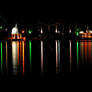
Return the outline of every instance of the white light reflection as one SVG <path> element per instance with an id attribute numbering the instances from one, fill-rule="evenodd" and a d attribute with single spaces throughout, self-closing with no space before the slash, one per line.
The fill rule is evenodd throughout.
<path id="1" fill-rule="evenodd" d="M 41 35 L 43 33 L 42 26 L 41 28 Z"/>
<path id="2" fill-rule="evenodd" d="M 71 40 L 69 40 L 69 44 L 70 56 L 70 73 L 72 69 L 72 49 L 70 48 L 72 48 L 71 44 Z"/>
<path id="3" fill-rule="evenodd" d="M 57 23 L 56 25 L 56 29 L 55 32 L 58 33 L 57 27 Z"/>
<path id="4" fill-rule="evenodd" d="M 18 68 L 17 70 L 18 66 L 17 67 L 18 63 L 18 58 L 19 60 L 18 51 L 18 44 L 17 46 L 18 42 L 17 41 L 13 41 L 12 44 L 12 62 L 13 66 L 12 64 L 13 68 L 13 74 L 15 74 L 16 76 L 17 72 Z"/>
<path id="5" fill-rule="evenodd" d="M 56 73 L 59 73 L 60 71 L 60 40 L 57 40 L 55 41 L 56 45 Z"/>
<path id="6" fill-rule="evenodd" d="M 69 29 L 69 33 L 71 34 L 71 29 Z"/>
<path id="7" fill-rule="evenodd" d="M 12 28 L 12 33 L 10 34 L 18 34 L 19 32 L 17 25 L 16 23 L 15 27 Z"/>
<path id="8" fill-rule="evenodd" d="M 43 72 L 43 41 L 41 41 L 41 72 Z"/>

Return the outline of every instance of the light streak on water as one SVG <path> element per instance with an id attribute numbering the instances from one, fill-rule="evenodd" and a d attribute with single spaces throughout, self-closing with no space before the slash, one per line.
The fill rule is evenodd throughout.
<path id="1" fill-rule="evenodd" d="M 88 48 L 87 44 L 88 46 L 86 39 L 84 43 L 84 48 L 85 58 L 86 64 L 87 62 L 87 46 Z"/>
<path id="2" fill-rule="evenodd" d="M 69 40 L 69 48 L 70 52 L 69 50 L 70 54 L 70 73 L 72 69 L 72 49 L 71 40 Z"/>
<path id="3" fill-rule="evenodd" d="M 41 41 L 41 72 L 43 72 L 43 41 Z"/>
<path id="4" fill-rule="evenodd" d="M 19 47 L 20 51 L 20 63 L 22 60 L 22 42 L 20 40 L 19 45 L 21 46 Z"/>
<path id="5" fill-rule="evenodd" d="M 3 69 L 3 46 L 1 41 L 1 73 Z"/>
<path id="6" fill-rule="evenodd" d="M 88 53 L 89 51 L 88 55 L 89 61 L 91 61 L 91 41 L 89 39 L 88 44 Z M 89 62 L 89 63 L 90 63 L 91 62 Z"/>
<path id="7" fill-rule="evenodd" d="M 18 42 L 16 41 L 12 41 L 12 62 L 13 70 L 13 74 L 16 75 L 17 74 L 18 66 L 18 58 L 19 60 L 18 51 L 18 44 L 17 46 Z"/>
<path id="8" fill-rule="evenodd" d="M 30 64 L 30 68 L 32 68 L 32 45 L 30 40 L 29 43 L 29 56 Z"/>
<path id="9" fill-rule="evenodd" d="M 25 68 L 25 50 L 24 41 L 22 42 L 23 50 L 23 74 L 24 76 Z"/>
<path id="10" fill-rule="evenodd" d="M 55 41 L 56 45 L 56 73 L 59 73 L 60 71 L 60 40 L 57 40 Z"/>
<path id="11" fill-rule="evenodd" d="M 79 64 L 79 44 L 78 40 L 76 44 L 77 52 L 77 64 Z"/>
<path id="12" fill-rule="evenodd" d="M 19 53 L 20 55 L 19 50 L 19 42 L 17 42 L 17 49 L 18 61 L 18 66 L 19 64 Z"/>
<path id="13" fill-rule="evenodd" d="M 82 64 L 84 63 L 84 42 L 82 42 L 84 41 L 80 42 L 80 52 Z"/>

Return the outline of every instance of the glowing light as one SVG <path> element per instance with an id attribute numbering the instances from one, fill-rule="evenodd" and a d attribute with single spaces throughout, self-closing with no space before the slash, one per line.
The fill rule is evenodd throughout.
<path id="1" fill-rule="evenodd" d="M 20 61 L 22 61 L 22 41 L 19 42 L 20 48 L 19 46 L 20 50 Z"/>
<path id="2" fill-rule="evenodd" d="M 2 41 L 1 44 L 1 71 L 2 73 L 3 63 L 3 51 L 2 48 L 3 50 L 2 45 Z"/>
<path id="3" fill-rule="evenodd" d="M 18 34 L 19 32 L 18 28 L 17 27 L 17 23 L 13 29 L 12 28 L 12 33 L 10 34 Z"/>
<path id="4" fill-rule="evenodd" d="M 18 44 L 17 46 L 18 41 L 13 41 L 12 44 L 12 60 L 13 64 L 12 62 L 13 66 L 13 74 L 16 75 L 17 74 L 17 70 L 18 66 L 17 67 L 18 63 L 18 58 L 19 60 L 18 53 L 18 46 L 17 48 Z"/>
<path id="5" fill-rule="evenodd" d="M 26 37 L 23 37 L 24 42 L 26 39 Z"/>
<path id="6" fill-rule="evenodd" d="M 41 28 L 41 35 L 43 33 L 42 26 Z"/>
<path id="7" fill-rule="evenodd" d="M 22 30 L 22 34 L 26 33 L 25 32 L 25 30 Z"/>
<path id="8" fill-rule="evenodd" d="M 43 41 L 41 41 L 41 70 L 43 73 Z"/>
<path id="9" fill-rule="evenodd" d="M 31 34 L 32 32 L 32 30 L 28 30 L 28 33 Z"/>
<path id="10" fill-rule="evenodd" d="M 72 48 L 71 44 L 71 40 L 69 40 L 69 45 L 70 49 L 69 47 L 70 53 L 70 71 L 71 73 L 72 65 L 72 49 L 70 48 Z"/>
<path id="11" fill-rule="evenodd" d="M 55 32 L 58 33 L 57 26 L 56 24 L 56 28 Z"/>
<path id="12" fill-rule="evenodd" d="M 0 30 L 1 29 L 4 27 L 0 26 Z"/>
<path id="13" fill-rule="evenodd" d="M 25 57 L 24 50 L 24 41 L 22 42 L 23 48 L 23 74 L 24 76 L 25 68 L 25 59 L 24 55 Z"/>
<path id="14" fill-rule="evenodd" d="M 88 54 L 89 57 L 89 61 L 91 61 L 91 43 L 89 39 L 88 46 L 88 50 L 89 54 L 88 52 L 89 56 Z"/>
<path id="15" fill-rule="evenodd" d="M 71 34 L 71 29 L 69 29 L 69 33 Z"/>
<path id="16" fill-rule="evenodd" d="M 85 32 L 83 31 L 78 32 L 81 34 L 82 34 Z"/>
<path id="17" fill-rule="evenodd" d="M 76 45 L 77 47 L 77 64 L 79 64 L 79 45 L 78 40 Z"/>
<path id="18" fill-rule="evenodd" d="M 81 60 L 83 64 L 84 62 L 84 57 L 83 59 L 84 55 L 84 42 L 80 42 L 80 50 Z"/>
<path id="19" fill-rule="evenodd" d="M 92 33 L 91 29 L 89 32 L 90 33 Z"/>
<path id="20" fill-rule="evenodd" d="M 80 28 L 76 28 L 75 33 L 76 36 L 79 36 Z"/>
<path id="21" fill-rule="evenodd" d="M 56 73 L 58 73 L 60 69 L 60 65 L 59 67 L 60 63 L 60 41 L 58 40 L 56 40 Z"/>
<path id="22" fill-rule="evenodd" d="M 79 32 L 75 32 L 76 36 L 79 36 Z"/>
<path id="23" fill-rule="evenodd" d="M 58 51 L 57 40 L 56 41 L 56 72 L 58 72 Z"/>
<path id="24" fill-rule="evenodd" d="M 32 55 L 31 56 L 32 48 L 31 41 L 29 41 L 29 53 L 30 65 L 30 69 L 32 67 L 31 63 Z"/>
<path id="25" fill-rule="evenodd" d="M 19 42 L 17 42 L 17 50 L 18 62 L 18 66 L 19 64 Z"/>

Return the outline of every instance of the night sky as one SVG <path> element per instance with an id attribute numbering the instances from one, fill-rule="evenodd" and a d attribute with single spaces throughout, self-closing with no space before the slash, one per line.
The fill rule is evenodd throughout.
<path id="1" fill-rule="evenodd" d="M 60 1 L 61 2 L 57 1 L 50 2 L 48 1 L 33 1 L 35 2 L 29 1 L 30 2 L 24 1 L 20 2 L 16 1 L 12 1 L 12 2 L 9 3 L 9 2 L 5 4 L 2 4 L 2 6 L 0 6 L 0 15 L 4 17 L 9 21 L 12 22 L 17 22 L 15 21 L 27 23 L 39 21 L 38 20 L 46 21 L 53 20 L 57 20 L 62 19 L 66 21 L 76 21 L 80 23 L 83 22 L 81 23 L 86 23 L 90 24 L 92 20 L 91 6 L 86 3 L 84 6 L 84 2 L 80 3 L 82 2 L 75 2 L 77 1 L 72 2 L 72 1 L 67 2 L 65 1 L 66 2 Z"/>

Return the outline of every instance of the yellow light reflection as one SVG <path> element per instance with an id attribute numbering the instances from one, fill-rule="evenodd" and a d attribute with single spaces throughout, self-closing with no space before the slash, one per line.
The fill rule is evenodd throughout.
<path id="1" fill-rule="evenodd" d="M 15 74 L 16 75 L 18 71 L 18 63 L 19 59 L 18 61 L 19 58 L 18 51 L 19 53 L 18 49 L 19 51 L 18 47 L 19 48 L 18 44 L 20 43 L 17 41 L 12 41 L 12 58 L 13 70 L 13 74 Z"/>
<path id="2" fill-rule="evenodd" d="M 22 42 L 20 40 L 19 44 L 20 48 L 19 46 L 20 50 L 20 54 L 19 52 L 20 56 L 20 61 L 22 61 Z"/>
<path id="3" fill-rule="evenodd" d="M 23 51 L 23 74 L 24 76 L 25 68 L 25 58 L 24 55 L 25 57 L 24 47 L 25 49 L 24 42 L 25 41 L 22 41 Z"/>

